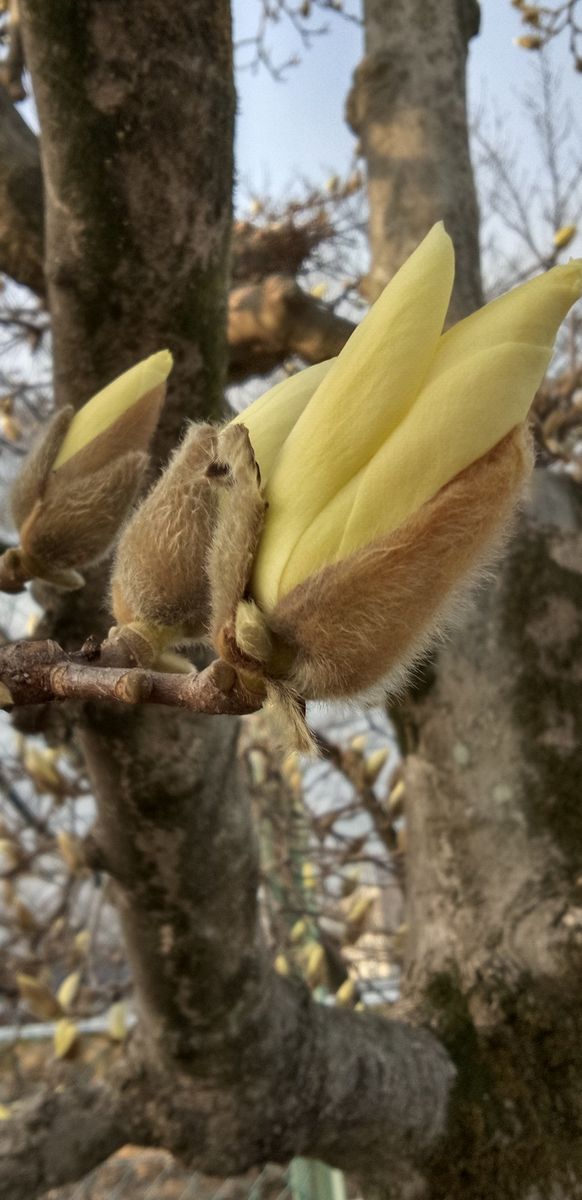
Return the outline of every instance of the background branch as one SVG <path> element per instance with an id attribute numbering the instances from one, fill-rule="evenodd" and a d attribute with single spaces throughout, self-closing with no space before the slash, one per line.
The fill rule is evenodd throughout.
<path id="1" fill-rule="evenodd" d="M 120 1106 L 114 1093 L 104 1086 L 74 1083 L 64 1089 L 15 1105 L 10 1119 L 0 1123 L 0 1195 L 15 1200 L 32 1200 L 49 1189 L 78 1179 L 104 1160 L 127 1140 L 127 1128 L 121 1119 Z"/>
<path id="2" fill-rule="evenodd" d="M 228 315 L 229 375 L 231 382 L 243 379 L 252 374 L 264 374 L 280 364 L 294 353 L 310 365 L 335 356 L 340 352 L 355 327 L 352 322 L 336 314 L 330 307 L 303 290 L 292 278 L 281 275 L 272 275 L 259 284 L 236 288 L 230 293 Z"/>
<path id="3" fill-rule="evenodd" d="M 0 269 L 20 283 L 30 288 L 38 295 L 44 295 L 45 289 L 43 266 L 43 213 L 42 180 L 37 138 L 16 110 L 7 90 L 0 83 Z"/>

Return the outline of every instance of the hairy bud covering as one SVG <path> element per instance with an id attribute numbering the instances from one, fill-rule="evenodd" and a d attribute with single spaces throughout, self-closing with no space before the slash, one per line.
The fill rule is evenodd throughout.
<path id="1" fill-rule="evenodd" d="M 12 508 L 20 539 L 20 547 L 9 550 L 0 561 L 0 590 L 19 591 L 27 580 L 37 577 L 63 588 L 78 588 L 84 583 L 80 570 L 96 562 L 108 552 L 140 488 L 148 460 L 147 449 L 158 420 L 165 394 L 165 381 L 171 368 L 171 356 L 165 350 L 138 364 L 92 398 L 76 415 L 71 407 L 55 413 L 37 446 L 28 456 L 12 492 Z"/>

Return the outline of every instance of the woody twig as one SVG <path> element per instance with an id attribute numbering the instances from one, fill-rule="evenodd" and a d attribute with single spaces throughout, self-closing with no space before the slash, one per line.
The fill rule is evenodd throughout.
<path id="1" fill-rule="evenodd" d="M 9 710 L 13 707 L 64 699 L 114 701 L 126 704 L 161 704 L 209 714 L 243 714 L 257 711 L 263 699 L 244 690 L 233 669 L 220 659 L 202 671 L 188 674 L 173 674 L 132 667 L 113 667 L 101 665 L 99 645 L 91 639 L 78 653 L 66 653 L 55 640 L 15 642 L 0 648 L 0 707 Z"/>

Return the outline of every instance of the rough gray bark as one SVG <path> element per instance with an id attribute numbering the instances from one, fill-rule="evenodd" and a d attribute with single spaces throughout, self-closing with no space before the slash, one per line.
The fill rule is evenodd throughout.
<path id="1" fill-rule="evenodd" d="M 368 283 L 369 299 L 374 299 L 436 221 L 443 219 L 455 245 L 458 271 L 448 320 L 455 322 L 482 304 L 478 243 L 478 212 L 470 158 L 466 115 L 465 72 L 468 42 L 479 28 L 479 7 L 474 0 L 365 0 L 365 57 L 356 72 L 347 107 L 348 121 L 359 136 L 368 167 L 369 228 L 372 262 Z"/>
<path id="2" fill-rule="evenodd" d="M 439 660 L 435 682 L 407 713 L 409 756 L 405 771 L 407 793 L 409 938 L 405 995 L 419 1006 L 449 1048 L 459 1072 L 447 1141 L 424 1180 L 426 1197 L 470 1200 L 493 1195 L 499 1200 L 582 1195 L 581 1011 L 582 933 L 580 779 L 582 775 L 582 529 L 580 493 L 569 481 L 538 471 L 530 500 L 504 561 Z"/>
<path id="3" fill-rule="evenodd" d="M 154 1 L 121 6 L 113 1 L 47 4 L 30 0 L 21 6 L 26 56 L 32 76 L 42 132 L 41 152 L 46 198 L 46 279 L 54 333 L 55 384 L 58 402 L 78 405 L 121 370 L 165 345 L 173 351 L 175 363 L 158 448 L 165 457 L 186 417 L 219 415 L 223 404 L 225 288 L 231 216 L 233 90 L 228 6 L 224 0 L 208 15 L 195 3 L 165 6 Z M 220 172 L 207 167 L 215 159 L 220 162 Z"/>
<path id="4" fill-rule="evenodd" d="M 129 1130 L 122 1120 L 115 1093 L 109 1088 L 74 1083 L 65 1090 L 16 1105 L 12 1120 L 0 1128 L 0 1195 L 11 1200 L 25 1200 L 41 1194 L 48 1189 L 77 1179 L 99 1164 L 128 1140 Z"/>

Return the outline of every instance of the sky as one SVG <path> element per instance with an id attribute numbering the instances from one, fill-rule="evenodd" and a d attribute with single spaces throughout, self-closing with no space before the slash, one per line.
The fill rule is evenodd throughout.
<path id="1" fill-rule="evenodd" d="M 343 119 L 344 106 L 353 71 L 362 56 L 362 29 L 333 15 L 329 18 L 330 34 L 316 39 L 310 50 L 304 50 L 289 23 L 282 21 L 269 34 L 275 60 L 280 62 L 299 52 L 301 65 L 289 70 L 285 82 L 275 82 L 265 68 L 238 72 L 238 118 L 237 127 L 238 205 L 243 208 L 248 190 L 271 191 L 282 196 L 298 175 L 307 176 L 314 183 L 346 169 L 353 153 L 354 139 Z M 468 87 L 471 112 L 484 105 L 501 113 L 508 130 L 519 141 L 531 139 L 522 110 L 522 99 L 532 85 L 533 55 L 513 44 L 513 39 L 525 31 L 511 0 L 482 0 L 481 34 L 471 42 L 468 71 Z M 551 60 L 561 76 L 566 97 L 579 107 L 582 97 L 582 74 L 575 73 L 564 37 L 552 45 Z M 235 39 L 247 37 L 255 30 L 260 0 L 234 0 Z M 238 61 L 242 64 L 249 51 L 239 50 Z M 353 0 L 353 11 L 359 5 Z"/>

